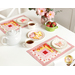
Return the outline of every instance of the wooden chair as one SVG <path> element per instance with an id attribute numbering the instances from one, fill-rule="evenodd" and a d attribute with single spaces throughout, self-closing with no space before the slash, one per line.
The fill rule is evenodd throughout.
<path id="1" fill-rule="evenodd" d="M 18 12 L 17 14 L 25 13 L 24 12 L 25 12 L 27 8 L 0 8 L 0 21 L 4 20 L 12 16 L 13 12 L 15 15 L 15 10 L 19 11 Z M 9 12 L 6 11 L 8 10 L 11 9 L 11 11 Z M 5 13 L 5 14 L 4 16 L 1 12 Z M 23 12 L 21 11 L 23 10 Z M 6 14 L 6 12 L 7 12 L 7 13 Z M 6 15 L 6 16 L 5 17 L 5 15 Z"/>

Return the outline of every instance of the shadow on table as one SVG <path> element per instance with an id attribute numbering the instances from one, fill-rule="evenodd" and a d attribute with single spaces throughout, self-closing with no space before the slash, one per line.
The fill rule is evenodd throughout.
<path id="1" fill-rule="evenodd" d="M 44 25 L 41 24 L 41 28 L 45 30 L 46 30 Z"/>

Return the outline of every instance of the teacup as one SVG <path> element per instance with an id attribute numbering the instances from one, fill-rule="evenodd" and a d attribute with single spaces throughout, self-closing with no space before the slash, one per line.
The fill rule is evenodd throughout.
<path id="1" fill-rule="evenodd" d="M 32 39 L 28 39 L 24 41 L 26 42 L 23 43 L 23 47 L 25 47 L 30 48 L 34 46 L 34 41 Z"/>
<path id="2" fill-rule="evenodd" d="M 30 29 L 34 29 L 36 27 L 36 23 L 32 21 L 28 22 L 28 28 Z"/>

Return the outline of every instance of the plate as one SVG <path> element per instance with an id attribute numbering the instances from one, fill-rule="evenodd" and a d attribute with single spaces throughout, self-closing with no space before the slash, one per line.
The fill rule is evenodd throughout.
<path id="1" fill-rule="evenodd" d="M 21 17 L 16 20 L 16 21 L 21 24 L 24 24 L 29 22 L 29 19 L 25 17 Z"/>
<path id="2" fill-rule="evenodd" d="M 43 32 L 39 30 L 31 30 L 33 31 L 29 31 L 27 34 L 27 37 L 32 39 L 35 40 L 40 40 L 44 38 L 45 36 L 44 32 Z"/>
<path id="3" fill-rule="evenodd" d="M 52 40 L 52 43 L 51 43 L 53 47 L 57 48 L 58 49 L 65 48 L 67 46 L 67 42 L 65 40 L 61 39 L 56 39 Z"/>

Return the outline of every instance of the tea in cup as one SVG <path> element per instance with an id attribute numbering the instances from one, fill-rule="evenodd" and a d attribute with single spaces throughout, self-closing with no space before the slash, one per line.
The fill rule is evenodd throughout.
<path id="1" fill-rule="evenodd" d="M 30 29 L 34 29 L 36 27 L 36 23 L 32 21 L 28 22 L 28 28 Z"/>
<path id="2" fill-rule="evenodd" d="M 30 48 L 34 46 L 34 41 L 32 39 L 29 39 L 25 40 L 25 43 L 23 43 L 23 47 L 25 47 Z"/>

